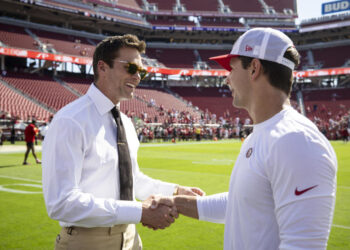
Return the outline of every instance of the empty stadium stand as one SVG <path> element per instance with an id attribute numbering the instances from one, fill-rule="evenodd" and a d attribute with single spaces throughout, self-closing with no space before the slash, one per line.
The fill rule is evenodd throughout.
<path id="1" fill-rule="evenodd" d="M 171 90 L 178 94 L 186 100 L 191 102 L 193 106 L 197 106 L 199 109 L 204 110 L 208 109 L 211 113 L 215 114 L 219 117 L 224 115 L 225 112 L 229 111 L 231 115 L 231 118 L 239 117 L 242 119 L 249 117 L 248 113 L 244 110 L 236 108 L 232 106 L 232 98 L 231 93 L 228 88 L 224 87 L 222 88 L 210 87 L 206 88 L 186 87 L 171 87 Z"/>
<path id="2" fill-rule="evenodd" d="M 137 10 L 141 10 L 140 6 L 139 5 L 136 0 L 118 0 L 117 3 L 120 7 L 120 5 L 123 6 L 127 6 L 125 7 L 131 8 Z"/>
<path id="3" fill-rule="evenodd" d="M 339 67 L 344 66 L 345 62 L 349 59 L 350 59 L 350 47 L 349 45 L 347 46 L 342 46 L 329 48 L 315 49 L 312 50 L 315 62 L 316 63 L 321 63 L 322 67 L 322 68 Z"/>
<path id="4" fill-rule="evenodd" d="M 155 102 L 156 106 L 160 106 L 161 105 L 163 106 L 165 110 L 173 110 L 181 112 L 181 111 L 185 112 L 189 112 L 192 116 L 199 118 L 199 114 L 198 112 L 194 112 L 194 109 L 170 94 L 165 92 L 161 89 L 157 90 L 158 89 L 151 89 L 139 88 L 137 89 L 136 89 L 135 93 L 139 98 L 143 99 L 149 103 L 152 98 Z"/>
<path id="5" fill-rule="evenodd" d="M 333 101 L 339 101 L 348 100 L 350 96 L 350 89 L 348 88 L 328 88 L 324 89 L 304 89 L 302 92 L 304 101 L 320 101 L 324 100 Z"/>
<path id="6" fill-rule="evenodd" d="M 19 117 L 19 119 L 26 120 L 32 119 L 34 117 L 39 120 L 46 120 L 51 114 L 50 112 L 44 109 L 38 105 L 27 99 L 7 86 L 0 82 L 0 110 L 11 114 L 11 117 Z"/>
<path id="7" fill-rule="evenodd" d="M 87 91 L 90 85 L 93 81 L 92 77 L 91 79 L 90 79 L 74 77 L 63 77 L 59 78 L 62 80 L 66 83 L 71 87 L 78 91 L 81 95 L 84 95 Z"/>
<path id="8" fill-rule="evenodd" d="M 337 89 L 304 89 L 303 92 L 304 105 L 306 110 L 306 114 L 309 119 L 313 120 L 317 117 L 327 122 L 331 119 L 335 120 L 339 120 L 341 116 L 347 113 L 350 108 L 350 102 L 349 98 L 350 94 L 350 88 L 339 88 Z"/>
<path id="9" fill-rule="evenodd" d="M 86 38 L 80 37 L 76 37 L 68 35 L 61 34 L 50 32 L 44 31 L 37 29 L 30 29 L 36 35 L 37 35 L 41 42 L 55 49 L 59 53 L 69 54 L 72 55 L 85 56 L 92 57 L 94 50 L 96 44 L 92 44 Z"/>
<path id="10" fill-rule="evenodd" d="M 218 9 L 218 1 L 216 0 L 203 0 L 199 1 L 187 0 L 181 0 L 181 4 L 183 4 L 187 11 L 217 11 Z"/>
<path id="11" fill-rule="evenodd" d="M 158 49 L 148 48 L 146 52 L 147 54 L 150 58 L 154 58 L 161 62 L 168 67 L 173 68 L 193 68 L 193 65 L 196 60 L 194 53 L 194 51 L 190 49 Z"/>
<path id="12" fill-rule="evenodd" d="M 38 45 L 38 43 L 27 33 L 23 27 L 22 27 L 11 25 L 4 24 L 0 23 L 0 41 L 4 44 L 11 47 L 19 48 L 23 48 L 33 50 L 39 50 Z"/>
<path id="13" fill-rule="evenodd" d="M 218 27 L 235 28 L 240 28 L 244 27 L 244 25 L 240 23 L 239 23 L 237 19 L 233 19 L 216 17 L 217 18 L 204 18 L 200 21 L 200 25 L 203 27 Z"/>
<path id="14" fill-rule="evenodd" d="M 325 100 L 319 101 L 313 100 L 315 101 L 306 101 L 305 100 L 304 105 L 306 108 L 306 115 L 309 119 L 313 121 L 317 118 L 318 118 L 325 122 L 329 122 L 329 119 L 332 119 L 336 121 L 339 121 L 341 117 L 345 115 L 348 111 L 350 108 L 350 100 L 344 100 L 340 101 L 332 100 Z"/>
<path id="15" fill-rule="evenodd" d="M 50 78 L 44 78 L 44 80 L 41 80 L 42 77 L 39 77 L 31 75 L 23 74 L 22 78 L 12 77 L 5 77 L 4 79 L 8 82 L 12 84 L 17 88 L 22 90 L 30 95 L 34 95 L 34 98 L 46 104 L 57 105 L 54 107 L 60 107 L 56 109 L 58 109 L 79 97 L 73 95 L 65 89 L 56 82 L 55 82 Z M 153 120 L 155 116 L 160 115 L 155 107 L 149 107 L 147 102 L 136 99 L 121 102 L 121 110 L 127 113 L 133 114 L 137 116 L 137 117 L 141 117 L 143 113 L 147 113 L 149 118 Z M 86 93 L 93 79 L 88 79 L 73 77 L 62 77 L 61 79 L 65 82 L 70 86 L 78 91 L 82 95 Z M 47 101 L 49 100 L 42 95 L 47 95 L 48 91 L 52 91 L 53 95 L 49 94 L 53 102 Z M 146 96 L 152 98 L 153 94 L 157 99 L 157 96 L 156 92 L 151 90 Z M 31 85 L 32 85 L 29 90 L 25 85 L 24 87 L 24 82 Z M 40 117 L 47 118 L 49 115 L 43 116 L 39 114 L 35 117 Z M 140 96 L 143 94 L 143 91 L 137 90 Z M 44 92 L 43 88 L 47 88 L 49 90 Z M 18 112 L 11 112 L 17 115 L 18 115 Z M 163 121 L 160 116 L 160 121 Z M 4 111 L 8 111 L 5 108 Z M 39 94 L 39 96 L 35 95 Z M 60 101 L 59 99 L 63 99 Z"/>
<path id="16" fill-rule="evenodd" d="M 289 9 L 293 11 L 297 8 L 294 5 L 295 1 L 285 0 L 277 0 L 279 1 L 273 0 L 264 0 L 264 1 L 268 6 L 273 7 L 276 12 L 280 13 L 284 13 L 285 8 L 286 9 Z"/>
<path id="17" fill-rule="evenodd" d="M 222 67 L 217 63 L 208 59 L 211 57 L 218 56 L 218 55 L 222 55 L 230 53 L 230 51 L 226 50 L 206 50 L 200 49 L 202 50 L 198 50 L 198 51 L 200 55 L 202 60 L 207 62 L 210 67 L 214 69 L 222 69 Z"/>
<path id="18" fill-rule="evenodd" d="M 14 87 L 20 90 L 29 96 L 42 103 L 57 111 L 58 110 L 78 97 L 58 83 L 51 78 L 50 77 L 33 75 L 29 74 L 22 73 L 22 74 L 17 73 L 15 74 L 9 74 L 2 79 Z"/>
<path id="19" fill-rule="evenodd" d="M 224 0 L 223 1 L 224 4 L 229 6 L 232 12 L 254 12 L 258 13 L 258 12 L 262 13 L 262 7 L 259 1 L 257 0 L 248 0 L 240 1 L 238 5 L 236 1 Z"/>
<path id="20" fill-rule="evenodd" d="M 156 17 L 149 18 L 146 20 L 150 23 L 155 26 L 195 26 L 195 23 L 191 21 L 187 20 L 187 17 L 167 17 L 157 16 L 157 19 L 154 18 Z"/>
<path id="21" fill-rule="evenodd" d="M 157 5 L 158 6 L 158 10 L 172 10 L 174 6 L 176 3 L 176 1 L 174 0 L 148 0 L 149 3 L 152 3 Z M 143 1 L 139 0 L 138 3 L 142 2 Z"/>
<path id="22" fill-rule="evenodd" d="M 132 11 L 140 11 L 141 9 L 136 0 L 121 0 L 117 1 L 101 0 L 85 0 L 85 2 L 93 3 L 95 5 L 99 5 L 107 7 L 112 8 L 118 7 L 123 9 L 124 6 L 124 9 Z"/>
<path id="23" fill-rule="evenodd" d="M 149 106 L 146 102 L 140 101 L 139 99 L 133 98 L 134 99 L 127 100 L 120 102 L 120 108 L 123 112 L 129 116 L 135 116 L 142 119 L 145 119 L 145 122 L 153 122 L 155 121 L 155 117 L 157 117 L 158 121 L 159 122 L 163 123 L 165 117 L 160 115 L 160 112 L 154 107 Z"/>
<path id="24" fill-rule="evenodd" d="M 143 101 L 139 100 L 142 98 L 132 98 L 134 99 L 122 101 L 120 104 L 120 107 L 123 112 L 131 116 L 135 116 L 141 118 L 145 112 L 146 114 L 147 112 L 149 118 L 153 121 L 155 116 L 159 116 L 159 122 L 163 122 L 164 120 L 159 114 L 158 110 L 154 107 L 149 105 L 147 101 Z M 91 81 L 89 81 L 84 79 L 70 78 L 64 78 L 61 80 L 63 80 L 76 90 L 83 95 L 84 94 L 85 94 L 90 86 Z M 138 90 L 137 88 L 135 95 L 141 96 L 142 91 Z"/>

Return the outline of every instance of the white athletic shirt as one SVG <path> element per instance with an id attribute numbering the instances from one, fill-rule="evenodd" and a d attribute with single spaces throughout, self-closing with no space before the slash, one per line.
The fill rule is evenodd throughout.
<path id="1" fill-rule="evenodd" d="M 277 249 L 326 249 L 333 217 L 336 189 L 336 176 L 337 162 L 335 153 L 329 142 L 319 131 L 313 123 L 290 107 L 287 107 L 271 118 L 259 124 L 254 125 L 253 133 L 244 141 L 231 176 L 229 192 L 212 196 L 199 198 L 197 203 L 200 220 L 225 223 L 224 249 L 233 249 L 240 250 L 249 249 L 253 250 L 262 249 L 270 250 Z"/>

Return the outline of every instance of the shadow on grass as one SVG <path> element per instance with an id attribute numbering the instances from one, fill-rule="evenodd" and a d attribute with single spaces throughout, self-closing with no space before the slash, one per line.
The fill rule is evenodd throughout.
<path id="1" fill-rule="evenodd" d="M 2 165 L 4 166 L 0 165 L 0 169 L 3 168 L 7 168 L 12 167 L 21 166 L 17 164 L 15 165 Z"/>

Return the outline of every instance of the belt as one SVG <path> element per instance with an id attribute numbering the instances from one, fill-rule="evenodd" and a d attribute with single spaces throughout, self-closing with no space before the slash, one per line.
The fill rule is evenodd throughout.
<path id="1" fill-rule="evenodd" d="M 93 234 L 110 234 L 108 235 L 122 233 L 126 232 L 127 228 L 130 225 L 126 224 L 119 224 L 121 225 L 117 225 L 110 227 L 94 227 L 90 228 L 73 226 L 67 227 L 63 227 L 63 229 L 66 233 L 70 235 L 82 233 Z"/>

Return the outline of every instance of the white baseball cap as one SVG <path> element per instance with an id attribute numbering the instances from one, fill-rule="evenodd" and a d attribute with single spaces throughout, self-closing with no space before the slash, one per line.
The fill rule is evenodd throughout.
<path id="1" fill-rule="evenodd" d="M 249 30 L 239 37 L 234 44 L 230 54 L 223 55 L 209 58 L 210 60 L 214 60 L 227 70 L 231 72 L 230 59 L 233 57 L 241 56 L 245 56 L 275 62 L 284 65 L 294 71 L 295 64 L 290 60 L 284 57 L 286 50 L 290 47 L 294 47 L 292 40 L 286 35 L 280 31 L 270 28 L 254 28 Z"/>

